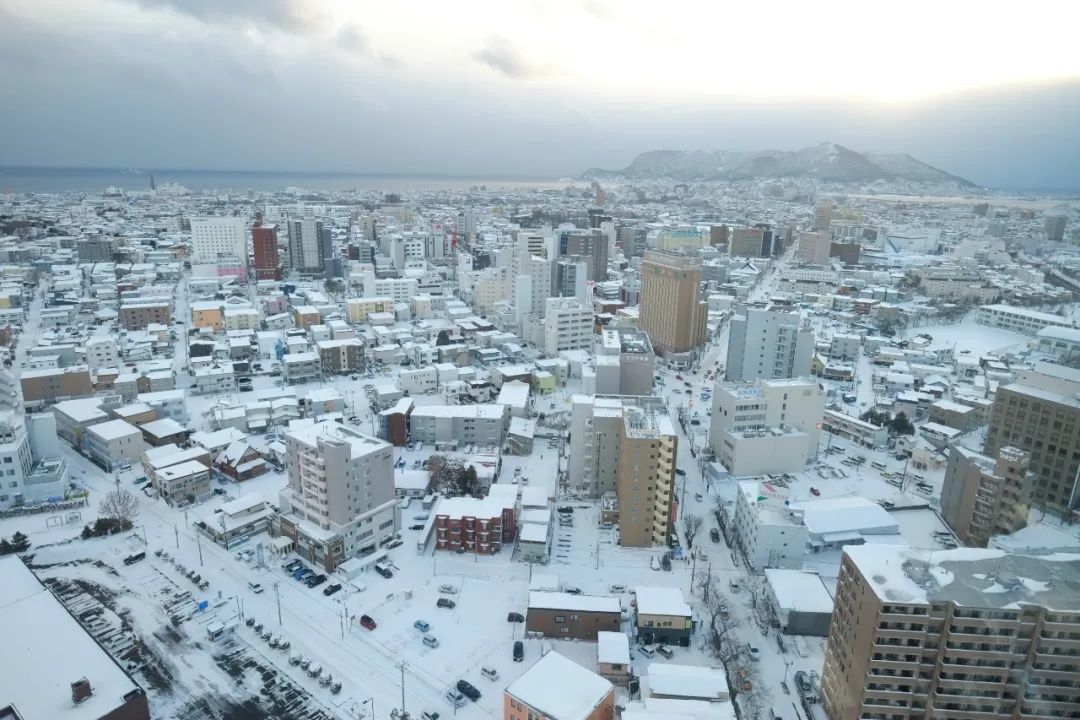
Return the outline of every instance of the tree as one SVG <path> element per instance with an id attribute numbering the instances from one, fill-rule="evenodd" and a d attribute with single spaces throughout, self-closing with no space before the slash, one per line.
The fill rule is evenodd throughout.
<path id="1" fill-rule="evenodd" d="M 15 553 L 16 552 L 22 552 L 28 549 L 30 545 L 30 541 L 28 537 L 19 531 L 16 531 L 11 538 L 11 545 Z"/>
<path id="2" fill-rule="evenodd" d="M 98 511 L 102 517 L 116 522 L 121 530 L 131 529 L 139 511 L 139 503 L 134 494 L 124 488 L 118 487 L 105 495 L 98 507 Z"/>
<path id="3" fill-rule="evenodd" d="M 695 538 L 703 524 L 703 520 L 701 516 L 694 514 L 687 514 L 682 517 L 682 528 L 688 549 L 692 549 Z"/>
<path id="4" fill-rule="evenodd" d="M 14 549 L 11 543 L 5 538 L 0 538 L 0 556 L 7 555 L 13 553 Z"/>
<path id="5" fill-rule="evenodd" d="M 450 338 L 449 334 L 447 330 L 440 330 L 437 335 L 436 342 L 436 346 L 444 346 L 450 344 Z"/>
<path id="6" fill-rule="evenodd" d="M 438 460 L 434 463 L 437 467 L 432 471 L 434 484 L 440 493 L 446 497 L 475 496 L 480 493 L 480 485 L 476 469 L 472 465 L 466 466 L 460 459 L 438 456 Z M 432 460 L 429 458 L 429 470 L 432 466 Z"/>
<path id="7" fill-rule="evenodd" d="M 893 434 L 900 435 L 914 435 L 915 430 L 914 426 L 905 413 L 901 410 L 893 419 L 890 425 L 890 430 Z"/>

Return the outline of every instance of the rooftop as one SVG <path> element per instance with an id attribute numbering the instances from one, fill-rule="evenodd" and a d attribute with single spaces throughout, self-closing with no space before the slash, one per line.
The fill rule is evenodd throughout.
<path id="1" fill-rule="evenodd" d="M 549 651 L 517 680 L 506 688 L 506 692 L 552 720 L 575 720 L 587 718 L 593 710 L 611 694 L 613 687 L 610 682 L 554 651 Z"/>
<path id="2" fill-rule="evenodd" d="M 530 608 L 587 612 L 601 612 L 621 614 L 621 605 L 619 599 L 612 596 L 597 596 L 559 592 L 537 591 L 530 591 L 528 607 Z"/>

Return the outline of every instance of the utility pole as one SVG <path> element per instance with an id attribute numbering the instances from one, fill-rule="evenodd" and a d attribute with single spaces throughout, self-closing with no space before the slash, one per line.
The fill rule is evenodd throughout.
<path id="1" fill-rule="evenodd" d="M 274 583 L 274 588 L 276 600 L 278 618 L 279 622 L 279 627 L 282 623 L 281 606 L 280 599 L 279 584 L 276 580 Z"/>
<path id="2" fill-rule="evenodd" d="M 400 666 L 401 674 L 401 716 L 403 719 L 408 717 L 405 711 L 405 677 L 406 663 L 402 662 Z"/>
<path id="3" fill-rule="evenodd" d="M 174 530 L 176 546 L 176 549 L 179 549 L 179 537 L 178 528 L 176 524 L 174 524 Z"/>
<path id="4" fill-rule="evenodd" d="M 202 555 L 201 545 L 200 534 L 197 528 L 195 532 L 198 550 L 200 562 L 200 567 L 204 566 L 203 553 Z"/>

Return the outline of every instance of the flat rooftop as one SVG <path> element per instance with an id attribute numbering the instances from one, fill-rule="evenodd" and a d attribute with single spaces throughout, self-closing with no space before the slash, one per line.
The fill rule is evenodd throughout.
<path id="1" fill-rule="evenodd" d="M 1080 553 L 1011 554 L 995 549 L 962 548 L 936 551 L 899 546 L 875 544 L 845 547 L 845 553 L 858 568 L 882 602 L 922 604 L 937 602 L 953 602 L 961 606 L 997 609 L 1018 609 L 1025 605 L 1038 605 L 1052 610 L 1075 612 L 1080 610 Z"/>

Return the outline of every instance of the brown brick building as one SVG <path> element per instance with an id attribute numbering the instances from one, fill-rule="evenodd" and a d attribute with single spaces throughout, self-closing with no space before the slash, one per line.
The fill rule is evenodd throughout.
<path id="1" fill-rule="evenodd" d="M 493 485 L 490 489 L 492 494 L 482 499 L 467 497 L 443 498 L 434 509 L 435 519 L 436 549 L 482 554 L 494 554 L 500 551 L 504 544 L 512 544 L 516 535 L 515 501 L 517 489 L 515 485 Z M 513 491 L 513 497 L 502 491 L 503 487 Z"/>
<path id="2" fill-rule="evenodd" d="M 127 330 L 143 330 L 153 323 L 165 325 L 170 325 L 172 321 L 172 313 L 170 305 L 167 301 L 141 301 L 121 305 L 119 312 L 119 320 L 121 327 Z"/>
<path id="3" fill-rule="evenodd" d="M 60 369 L 25 370 L 20 377 L 20 382 L 23 399 L 26 404 L 41 403 L 53 403 L 60 399 L 88 397 L 94 393 L 92 378 L 88 366 L 79 365 Z"/>
<path id="4" fill-rule="evenodd" d="M 526 620 L 526 630 L 543 633 L 546 637 L 584 639 L 595 641 L 599 631 L 619 632 L 622 607 L 617 597 L 581 595 L 561 592 L 531 591 Z"/>

